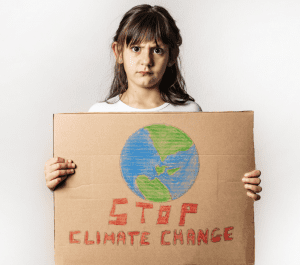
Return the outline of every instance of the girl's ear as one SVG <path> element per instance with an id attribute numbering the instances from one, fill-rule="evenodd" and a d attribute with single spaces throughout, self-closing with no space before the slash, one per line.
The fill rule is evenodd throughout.
<path id="1" fill-rule="evenodd" d="M 119 44 L 117 42 L 113 42 L 112 47 L 113 53 L 114 51 L 115 58 L 117 63 L 122 64 L 123 62 L 122 58 L 122 54 Z"/>

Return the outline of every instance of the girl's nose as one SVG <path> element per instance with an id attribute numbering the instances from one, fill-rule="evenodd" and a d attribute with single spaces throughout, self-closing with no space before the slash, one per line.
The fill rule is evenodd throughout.
<path id="1" fill-rule="evenodd" d="M 153 57 L 152 59 L 151 51 L 145 49 L 144 54 L 143 52 L 142 64 L 146 66 L 150 65 L 151 67 L 153 64 Z"/>

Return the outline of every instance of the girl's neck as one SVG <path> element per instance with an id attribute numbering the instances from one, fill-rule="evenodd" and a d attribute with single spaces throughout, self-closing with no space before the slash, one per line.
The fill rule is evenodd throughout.
<path id="1" fill-rule="evenodd" d="M 150 89 L 152 88 L 147 89 L 137 90 L 128 88 L 124 93 L 120 95 L 120 100 L 127 105 L 134 108 L 141 109 L 149 109 L 158 107 L 165 103 L 161 98 L 160 93 L 158 89 Z"/>

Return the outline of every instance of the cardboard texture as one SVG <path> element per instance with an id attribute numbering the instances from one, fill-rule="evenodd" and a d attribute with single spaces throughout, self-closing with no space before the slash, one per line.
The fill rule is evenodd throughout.
<path id="1" fill-rule="evenodd" d="M 75 173 L 59 186 L 54 192 L 55 204 L 55 261 L 56 265 L 96 264 L 115 265 L 138 264 L 240 264 L 254 264 L 254 221 L 253 200 L 247 196 L 241 180 L 245 172 L 255 170 L 253 135 L 253 111 L 241 112 L 189 113 L 96 113 L 58 114 L 54 115 L 54 156 L 72 159 L 77 166 Z"/>

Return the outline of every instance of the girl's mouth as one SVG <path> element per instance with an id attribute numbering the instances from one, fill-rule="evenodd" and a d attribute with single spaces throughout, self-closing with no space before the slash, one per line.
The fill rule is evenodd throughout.
<path id="1" fill-rule="evenodd" d="M 142 72 L 138 72 L 144 75 L 149 74 L 149 75 L 153 73 L 149 72 L 146 72 L 140 71 Z"/>

